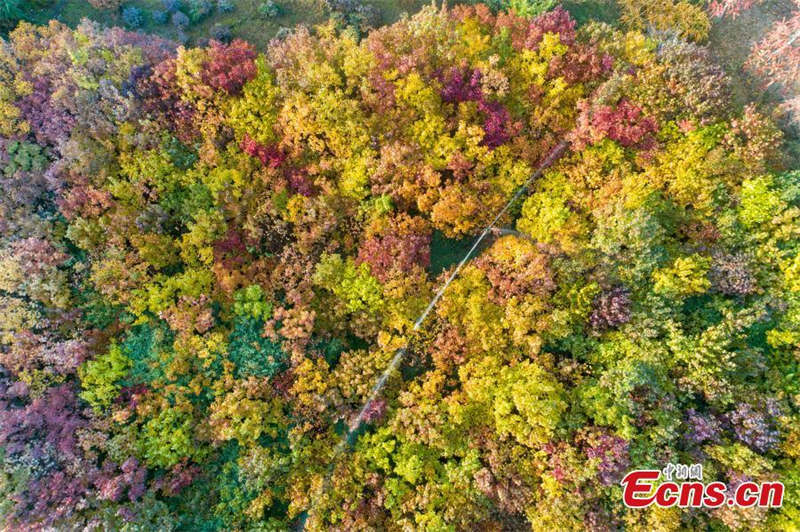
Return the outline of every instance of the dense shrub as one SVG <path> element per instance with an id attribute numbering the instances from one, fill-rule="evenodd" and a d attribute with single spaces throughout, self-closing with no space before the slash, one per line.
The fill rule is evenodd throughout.
<path id="1" fill-rule="evenodd" d="M 685 38 L 700 42 L 707 40 L 710 24 L 709 18 L 702 8 L 687 0 L 620 0 L 621 14 L 621 21 L 630 27 L 637 29 L 646 29 L 650 28 L 662 31 L 673 31 Z"/>
<path id="2" fill-rule="evenodd" d="M 123 9 L 122 14 L 122 19 L 125 25 L 130 28 L 137 28 L 141 27 L 144 23 L 144 12 L 140 9 L 134 6 L 128 6 Z"/>
<path id="3" fill-rule="evenodd" d="M 166 24 L 169 19 L 169 13 L 164 10 L 154 10 L 151 15 L 153 20 L 156 24 Z"/>
<path id="4" fill-rule="evenodd" d="M 222 24 L 217 23 L 212 26 L 209 31 L 209 34 L 212 39 L 223 43 L 227 43 L 231 41 L 232 37 L 232 31 L 230 26 Z"/>
<path id="5" fill-rule="evenodd" d="M 365 3 L 359 0 L 326 0 L 327 7 L 334 17 L 342 21 L 344 25 L 349 25 L 362 32 L 366 31 L 379 25 L 381 17 L 379 9 L 374 5 Z"/>
<path id="6" fill-rule="evenodd" d="M 231 12 L 236 8 L 235 4 L 233 0 L 217 0 L 217 10 L 221 13 L 227 13 Z"/>
<path id="7" fill-rule="evenodd" d="M 213 11 L 213 3 L 209 0 L 188 0 L 187 2 L 188 16 L 193 23 L 196 23 L 208 17 Z"/>
<path id="8" fill-rule="evenodd" d="M 0 30 L 6 31 L 15 27 L 17 23 L 23 16 L 21 0 L 0 0 Z"/>
<path id="9" fill-rule="evenodd" d="M 278 17 L 282 15 L 283 11 L 282 7 L 276 2 L 272 0 L 268 0 L 258 5 L 258 11 L 261 16 L 267 18 L 274 18 Z"/>
<path id="10" fill-rule="evenodd" d="M 189 26 L 190 22 L 189 18 L 186 14 L 181 11 L 177 11 L 172 13 L 171 17 L 171 21 L 172 25 L 179 29 L 185 29 Z"/>
<path id="11" fill-rule="evenodd" d="M 275 34 L 275 35 L 274 39 L 279 40 L 285 39 L 287 37 L 292 33 L 293 29 L 289 27 L 284 26 L 280 26 L 282 27 L 279 27 Z"/>

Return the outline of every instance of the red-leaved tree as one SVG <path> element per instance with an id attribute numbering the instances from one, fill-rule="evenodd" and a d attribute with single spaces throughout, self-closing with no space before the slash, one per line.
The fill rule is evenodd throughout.
<path id="1" fill-rule="evenodd" d="M 717 17 L 730 16 L 734 18 L 743 12 L 763 2 L 763 0 L 712 0 L 708 6 L 709 13 L 713 16 Z"/>
<path id="2" fill-rule="evenodd" d="M 797 9 L 790 17 L 776 23 L 763 39 L 754 46 L 746 64 L 748 69 L 762 78 L 766 86 L 777 84 L 787 98 L 786 106 L 796 119 L 800 118 L 800 61 L 800 9 Z M 800 0 L 794 1 L 800 7 Z"/>

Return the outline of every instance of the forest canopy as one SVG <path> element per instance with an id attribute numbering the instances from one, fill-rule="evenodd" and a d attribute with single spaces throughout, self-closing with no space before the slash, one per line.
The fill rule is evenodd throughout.
<path id="1" fill-rule="evenodd" d="M 446 530 L 569 530 L 788 529 L 800 521 L 800 172 L 789 169 L 771 109 L 734 101 L 731 83 L 705 47 L 668 33 L 619 30 L 595 21 L 579 27 L 561 7 L 530 19 L 478 5 L 424 10 L 362 37 L 329 24 L 295 31 L 260 51 L 241 40 L 176 50 L 169 41 L 85 22 L 78 27 L 18 25 L 0 49 L 0 524 L 10 529 L 283 530 L 304 521 L 309 529 Z M 700 463 L 706 479 L 728 482 L 780 480 L 787 488 L 782 508 L 628 509 L 622 504 L 620 480 L 629 469 L 661 469 L 666 463 Z M 559 142 L 571 145 L 501 220 L 503 230 L 462 270 L 419 331 L 412 325 L 454 266 L 432 267 L 442 247 L 478 235 Z M 344 457 L 334 451 L 399 347 L 408 350 Z"/>

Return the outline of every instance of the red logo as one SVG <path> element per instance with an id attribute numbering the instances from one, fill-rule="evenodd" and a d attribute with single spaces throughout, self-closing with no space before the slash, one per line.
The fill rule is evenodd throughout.
<path id="1" fill-rule="evenodd" d="M 623 501 L 626 506 L 632 508 L 644 508 L 654 504 L 660 507 L 700 507 L 715 508 L 725 505 L 741 507 L 780 507 L 783 501 L 784 485 L 780 482 L 744 482 L 738 485 L 731 491 L 725 483 L 717 481 L 703 484 L 701 475 L 699 480 L 673 481 L 670 475 L 665 475 L 665 480 L 657 484 L 662 475 L 662 471 L 652 470 L 635 470 L 627 474 L 621 481 L 623 488 Z"/>

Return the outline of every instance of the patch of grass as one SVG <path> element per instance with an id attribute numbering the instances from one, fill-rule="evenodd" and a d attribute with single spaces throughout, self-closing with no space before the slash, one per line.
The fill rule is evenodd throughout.
<path id="1" fill-rule="evenodd" d="M 56 0 L 47 5 L 40 7 L 30 7 L 25 10 L 25 20 L 35 24 L 47 24 L 49 20 L 56 19 L 71 26 L 77 25 L 83 17 L 109 24 L 110 23 L 103 20 L 107 18 L 107 12 L 95 8 L 85 0 Z"/>
<path id="2" fill-rule="evenodd" d="M 567 0 L 561 4 L 571 15 L 576 21 L 579 26 L 584 24 L 592 20 L 603 22 L 613 25 L 618 23 L 620 13 L 617 4 L 612 0 Z"/>
<path id="3" fill-rule="evenodd" d="M 185 31 L 189 44 L 195 44 L 200 40 L 209 38 L 211 29 L 216 24 L 222 24 L 230 27 L 234 37 L 245 39 L 262 51 L 281 27 L 293 27 L 301 23 L 311 26 L 325 22 L 330 14 L 323 0 L 283 0 L 278 2 L 282 9 L 279 16 L 272 18 L 263 17 L 258 8 L 264 0 L 232 0 L 235 7 L 231 12 L 221 12 L 215 8 L 208 17 L 189 26 Z M 122 8 L 132 6 L 143 9 L 145 17 L 144 24 L 136 30 L 175 40 L 179 38 L 181 32 L 169 22 L 160 24 L 153 20 L 153 12 L 164 9 L 160 0 L 131 0 L 123 3 L 121 8 L 116 10 L 103 10 L 94 8 L 87 0 L 56 0 L 47 7 L 27 10 L 26 19 L 37 24 L 45 24 L 54 18 L 74 28 L 84 17 L 108 26 L 124 26 L 121 14 Z M 617 17 L 612 0 L 570 0 L 563 4 L 581 24 L 593 17 L 612 22 Z M 414 14 L 424 6 L 431 4 L 430 0 L 364 0 L 364 4 L 371 5 L 379 10 L 382 25 L 398 21 L 402 16 Z M 185 0 L 183 9 L 186 13 L 188 0 Z M 461 3 L 477 3 L 473 0 L 466 0 Z M 441 5 L 441 0 L 436 0 L 436 5 Z"/>
<path id="4" fill-rule="evenodd" d="M 389 24 L 400 19 L 404 13 L 410 15 L 414 14 L 424 6 L 431 4 L 430 0 L 426 1 L 414 0 L 374 0 L 368 3 L 376 7 L 380 10 L 382 22 L 385 24 Z M 453 5 L 457 2 L 450 2 L 449 5 Z M 471 2 L 462 2 L 465 3 L 473 3 Z"/>
<path id="5" fill-rule="evenodd" d="M 475 237 L 467 237 L 459 239 L 446 238 L 444 234 L 437 230 L 432 234 L 431 249 L 431 262 L 429 268 L 429 272 L 434 276 L 439 274 L 443 271 L 459 262 L 464 256 L 474 243 Z"/>
<path id="6" fill-rule="evenodd" d="M 210 29 L 216 24 L 230 25 L 234 36 L 247 40 L 259 49 L 264 49 L 269 41 L 282 26 L 291 27 L 303 23 L 312 25 L 325 21 L 327 17 L 322 0 L 286 0 L 280 4 L 285 8 L 280 16 L 270 19 L 263 18 L 258 9 L 263 0 L 234 0 L 235 8 L 232 12 L 222 13 L 215 8 L 209 16 L 202 20 L 189 26 L 185 31 L 189 45 L 210 37 Z M 25 19 L 36 24 L 45 24 L 52 19 L 56 19 L 72 27 L 77 26 L 84 17 L 107 26 L 124 26 L 121 15 L 122 9 L 114 10 L 96 9 L 85 0 L 57 0 L 48 7 L 28 10 L 25 14 Z M 123 3 L 122 7 L 133 6 L 144 10 L 144 23 L 137 31 L 157 35 L 174 40 L 178 39 L 181 32 L 168 21 L 163 24 L 156 23 L 152 12 L 164 9 L 161 0 L 133 0 Z"/>
<path id="7" fill-rule="evenodd" d="M 265 18 L 258 9 L 264 0 L 233 0 L 234 8 L 231 12 L 221 12 L 215 8 L 208 17 L 189 26 L 185 31 L 189 44 L 195 44 L 200 40 L 209 38 L 211 28 L 216 24 L 222 24 L 230 27 L 234 37 L 246 40 L 260 50 L 264 50 L 269 41 L 274 37 L 281 27 L 291 28 L 300 24 L 312 26 L 326 21 L 330 15 L 323 0 L 278 0 L 282 12 L 274 18 Z M 46 7 L 26 10 L 25 19 L 36 24 L 45 24 L 54 18 L 74 28 L 84 17 L 108 26 L 124 26 L 121 15 L 123 7 L 132 6 L 142 9 L 145 13 L 144 23 L 137 31 L 158 35 L 176 41 L 181 32 L 168 21 L 162 25 L 153 20 L 153 12 L 164 9 L 160 0 L 131 0 L 123 3 L 119 10 L 103 10 L 94 8 L 87 0 L 56 0 Z M 365 0 L 364 4 L 372 5 L 379 10 L 382 24 L 389 24 L 399 19 L 405 14 L 411 15 L 431 2 L 424 0 Z M 181 11 L 188 12 L 186 0 Z"/>
<path id="8" fill-rule="evenodd" d="M 283 9 L 278 17 L 266 18 L 259 11 L 262 0 L 240 0 L 235 3 L 236 7 L 233 11 L 226 13 L 220 13 L 216 12 L 199 23 L 191 25 L 187 31 L 188 36 L 194 41 L 204 38 L 208 38 L 211 27 L 217 23 L 229 26 L 234 37 L 243 39 L 251 43 L 259 50 L 264 50 L 269 42 L 275 35 L 281 27 L 293 27 L 299 24 L 313 25 L 322 22 L 327 18 L 321 1 L 307 0 L 285 1 L 279 3 Z"/>
<path id="9" fill-rule="evenodd" d="M 198 22 L 189 25 L 185 32 L 189 44 L 195 44 L 200 40 L 210 38 L 211 29 L 216 23 L 229 26 L 234 37 L 246 40 L 260 50 L 264 50 L 269 42 L 277 33 L 281 27 L 291 28 L 300 24 L 312 26 L 326 21 L 330 14 L 323 0 L 285 0 L 277 2 L 282 9 L 278 16 L 271 18 L 264 17 L 258 9 L 264 0 L 233 0 L 234 8 L 231 12 L 221 12 L 215 8 L 210 15 Z M 121 14 L 122 8 L 132 6 L 142 9 L 144 13 L 144 24 L 136 30 L 174 40 L 179 38 L 181 32 L 168 21 L 162 25 L 153 19 L 153 12 L 164 8 L 160 0 L 132 0 L 123 3 L 121 8 L 116 10 L 103 10 L 94 8 L 87 0 L 56 0 L 47 7 L 26 10 L 25 19 L 36 24 L 45 24 L 54 18 L 74 28 L 84 17 L 107 26 L 124 26 Z M 382 24 L 389 24 L 399 19 L 404 13 L 413 14 L 429 2 L 422 0 L 373 0 L 364 2 L 379 9 Z M 187 11 L 186 0 L 182 11 Z"/>

